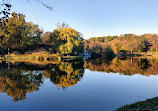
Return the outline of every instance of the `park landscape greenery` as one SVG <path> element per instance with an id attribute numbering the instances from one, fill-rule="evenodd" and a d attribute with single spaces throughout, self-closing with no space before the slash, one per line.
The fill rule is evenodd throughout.
<path id="1" fill-rule="evenodd" d="M 24 15 L 13 12 L 10 17 L 6 19 L 4 18 L 0 25 L 0 51 L 1 55 L 5 55 L 9 53 L 13 53 L 9 56 L 19 57 L 23 58 L 24 56 L 26 57 L 34 55 L 34 56 L 39 55 L 43 53 L 48 55 L 56 54 L 62 56 L 68 55 L 72 56 L 76 56 L 80 53 L 82 54 L 85 50 L 92 54 L 92 58 L 98 58 L 102 57 L 107 59 L 84 60 L 86 61 L 65 62 L 61 61 L 60 63 L 53 65 L 53 67 L 45 68 L 48 66 L 42 66 L 42 63 L 40 68 L 34 67 L 37 68 L 35 72 L 29 69 L 24 69 L 20 67 L 19 69 L 15 66 L 8 70 L 8 68 L 0 67 L 0 91 L 3 92 L 12 97 L 15 102 L 26 99 L 26 94 L 38 90 L 40 86 L 43 82 L 43 75 L 51 80 L 53 84 L 63 89 L 74 85 L 82 79 L 84 72 L 84 68 L 97 71 L 112 72 L 127 75 L 141 74 L 142 75 L 148 76 L 152 74 L 155 75 L 158 73 L 157 65 L 158 65 L 157 53 L 158 53 L 158 34 L 146 34 L 142 35 L 126 34 L 118 36 L 95 37 L 85 40 L 83 39 L 82 34 L 74 29 L 69 27 L 63 23 L 51 32 L 45 32 L 40 29 L 38 25 L 31 22 L 27 22 Z M 151 60 L 147 59 L 134 58 L 130 59 L 119 59 L 113 57 L 118 56 L 124 57 L 122 56 L 129 57 L 145 55 L 153 57 Z M 42 57 L 38 58 L 40 62 L 44 61 Z M 27 60 L 25 59 L 16 59 L 16 61 L 23 62 L 19 60 Z"/>
<path id="2" fill-rule="evenodd" d="M 9 47 L 10 51 L 10 52 L 17 51 L 21 53 L 25 53 L 27 51 L 33 51 L 40 48 L 47 49 L 49 53 L 59 53 L 62 55 L 67 54 L 65 55 L 72 54 L 83 53 L 84 49 L 83 39 L 80 34 L 79 32 L 78 32 L 74 29 L 68 27 L 60 26 L 52 32 L 46 32 L 44 35 L 43 32 L 37 25 L 30 22 L 26 22 L 25 20 L 25 16 L 22 14 L 18 14 L 14 12 L 11 15 L 11 17 L 7 19 L 4 23 L 4 25 L 1 25 L 0 30 L 0 43 L 1 51 L 2 53 L 6 53 Z"/>
<path id="3" fill-rule="evenodd" d="M 118 54 L 121 53 L 134 53 L 153 52 L 157 52 L 158 50 L 158 35 L 156 34 L 147 34 L 141 35 L 127 34 L 123 34 L 125 35 L 115 36 L 98 37 L 94 37 L 89 39 L 85 41 L 85 49 L 90 51 L 91 52 L 104 53 L 107 46 L 109 46 L 113 49 L 114 53 Z"/>
<path id="4" fill-rule="evenodd" d="M 30 22 L 26 22 L 25 20 L 25 16 L 22 14 L 18 14 L 14 12 L 10 15 L 13 16 L 7 19 L 9 20 L 5 21 L 5 24 L 0 26 L 1 30 L 0 31 L 1 53 L 4 51 L 5 53 L 9 47 L 12 52 L 12 50 L 16 50 L 22 52 L 23 52 L 27 49 L 33 48 L 31 49 L 33 49 L 38 46 L 40 42 L 40 38 L 42 33 L 42 30 L 39 29 L 38 25 L 34 24 Z"/>
<path id="5" fill-rule="evenodd" d="M 8 53 L 8 49 L 11 53 L 16 51 L 20 54 L 30 53 L 35 52 L 41 51 L 45 51 L 51 54 L 57 54 L 61 56 L 69 55 L 70 56 L 76 56 L 79 54 L 83 54 L 85 50 L 91 53 L 92 57 L 96 58 L 101 57 L 111 59 L 116 55 L 127 56 L 133 56 L 137 54 L 140 55 L 144 54 L 157 55 L 158 49 L 158 35 L 156 34 L 146 34 L 142 35 L 126 34 L 118 36 L 93 37 L 89 39 L 85 40 L 83 39 L 82 34 L 74 29 L 69 27 L 68 25 L 64 23 L 60 25 L 55 29 L 51 32 L 45 32 L 41 29 L 40 29 L 38 25 L 31 22 L 27 22 L 24 15 L 22 14 L 13 12 L 9 18 L 5 20 L 4 20 L 3 24 L 0 25 L 0 47 L 1 55 L 4 55 Z"/>

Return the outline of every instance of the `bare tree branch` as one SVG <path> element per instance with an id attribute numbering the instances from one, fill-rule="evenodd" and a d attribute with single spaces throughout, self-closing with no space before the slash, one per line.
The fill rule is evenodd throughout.
<path id="1" fill-rule="evenodd" d="M 2 3 L 0 3 L 0 24 L 4 24 L 4 21 L 8 19 L 10 14 L 10 9 L 11 11 L 12 6 L 10 2 L 12 0 L 2 0 Z M 40 0 L 34 0 L 40 3 L 45 7 L 51 11 L 54 9 L 52 7 L 48 5 L 44 2 Z M 26 0 L 26 1 L 31 2 L 30 0 Z M 22 2 L 23 0 L 20 1 Z"/>
<path id="2" fill-rule="evenodd" d="M 40 3 L 51 11 L 53 10 L 53 8 L 40 0 L 36 0 L 37 2 L 41 2 Z"/>

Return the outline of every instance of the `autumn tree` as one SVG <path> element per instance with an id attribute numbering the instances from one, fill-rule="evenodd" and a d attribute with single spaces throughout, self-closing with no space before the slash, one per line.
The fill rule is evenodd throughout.
<path id="1" fill-rule="evenodd" d="M 139 51 L 142 52 L 147 52 L 149 49 L 149 43 L 146 38 L 143 38 L 139 43 Z"/>
<path id="2" fill-rule="evenodd" d="M 47 32 L 43 34 L 45 35 L 42 36 L 42 42 L 45 44 L 51 44 L 51 32 Z"/>
<path id="3" fill-rule="evenodd" d="M 37 46 L 41 41 L 41 38 L 42 30 L 39 29 L 38 25 L 34 24 L 30 22 L 26 22 L 25 20 L 25 16 L 22 14 L 18 14 L 14 12 L 10 15 L 13 16 L 7 19 L 9 20 L 5 21 L 5 25 L 0 29 L 1 34 L 0 35 L 1 48 L 5 49 L 10 48 L 13 50 L 23 51 L 24 50 L 28 49 L 29 47 L 33 48 Z"/>
<path id="4" fill-rule="evenodd" d="M 85 40 L 85 50 L 89 51 L 90 52 L 100 53 L 102 54 L 104 53 L 103 48 L 108 45 L 109 46 L 113 49 L 113 51 L 117 54 L 121 52 L 131 53 L 136 52 L 146 52 L 150 51 L 154 52 L 158 51 L 158 35 L 156 34 L 146 34 L 142 35 L 128 34 L 123 34 L 125 35 L 115 36 L 93 37 L 87 40 Z"/>
<path id="5" fill-rule="evenodd" d="M 56 52 L 60 53 L 62 55 L 75 55 L 79 53 L 83 53 L 84 51 L 84 45 L 83 38 L 79 32 L 78 32 L 74 29 L 67 27 L 62 27 L 64 26 L 60 27 L 56 29 L 51 33 L 49 37 L 51 39 L 49 39 L 51 44 L 54 45 L 54 46 L 56 50 Z"/>

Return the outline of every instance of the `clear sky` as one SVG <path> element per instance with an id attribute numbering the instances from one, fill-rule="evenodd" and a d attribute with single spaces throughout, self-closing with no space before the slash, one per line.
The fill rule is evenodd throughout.
<path id="1" fill-rule="evenodd" d="M 71 26 L 69 27 L 71 27 L 82 33 L 85 39 L 92 37 L 104 36 L 111 35 L 118 35 L 122 34 L 131 33 L 138 34 L 138 35 L 146 33 L 158 33 L 158 0 L 43 0 L 45 3 L 53 7 L 55 9 L 52 11 L 50 11 L 35 0 L 29 0 L 32 2 L 27 2 L 27 0 L 23 0 L 21 3 L 21 0 L 12 0 L 13 8 L 14 11 L 25 14 L 27 21 L 32 21 L 32 22 L 37 24 L 45 31 L 53 31 L 56 27 L 55 23 L 56 24 L 60 22 L 65 22 Z"/>

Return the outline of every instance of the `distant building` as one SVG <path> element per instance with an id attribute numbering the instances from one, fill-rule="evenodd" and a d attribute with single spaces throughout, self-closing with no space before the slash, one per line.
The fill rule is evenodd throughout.
<path id="1" fill-rule="evenodd" d="M 90 58 L 91 58 L 91 53 L 87 53 L 89 52 L 85 50 L 85 52 L 83 54 L 85 59 Z"/>
<path id="2" fill-rule="evenodd" d="M 78 53 L 78 56 L 84 56 L 84 60 L 85 59 L 91 58 L 91 53 L 87 53 L 89 52 L 85 50 L 83 54 L 82 53 Z"/>

